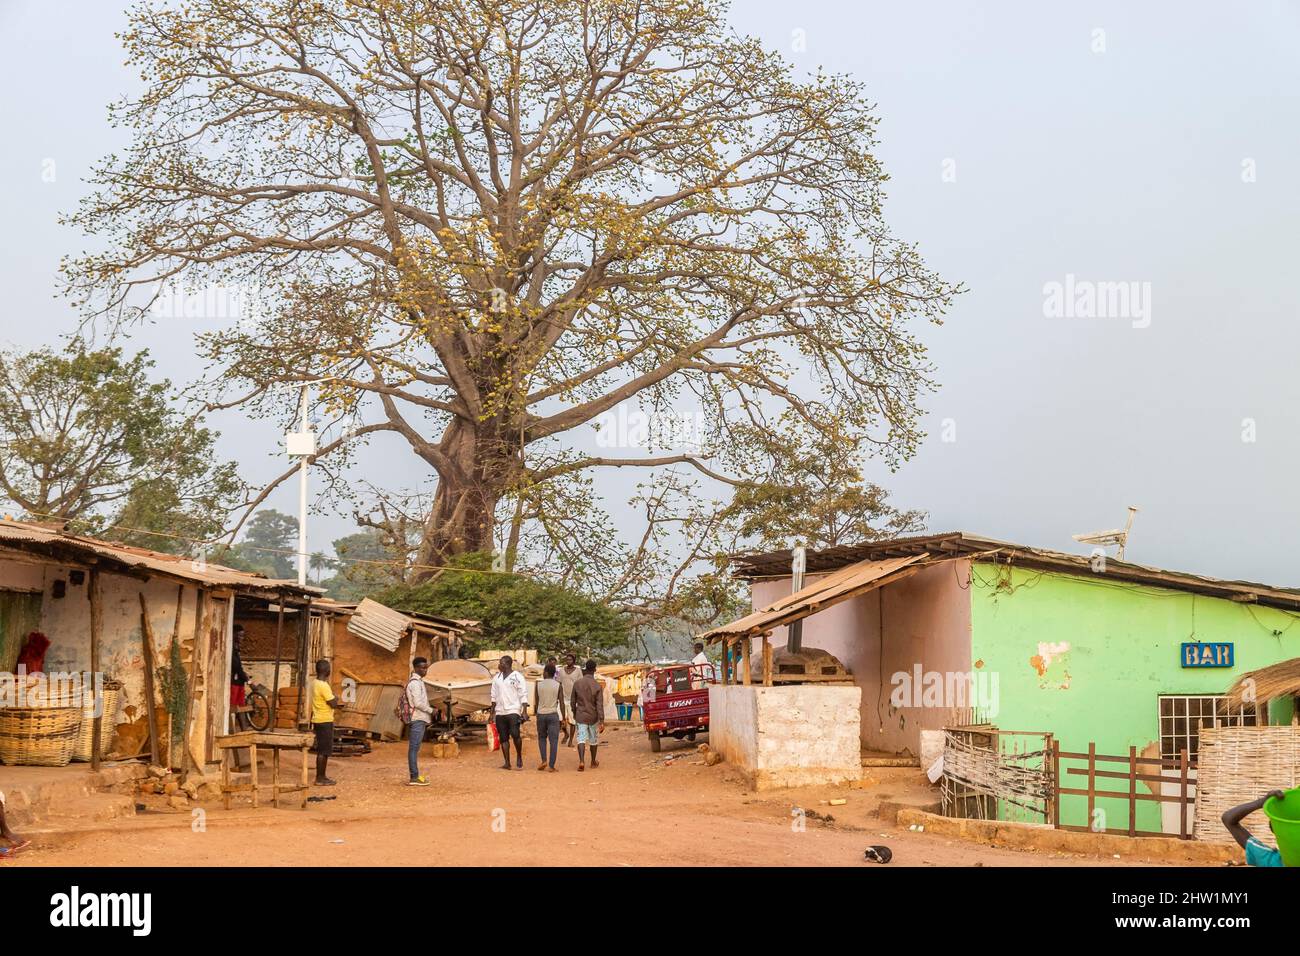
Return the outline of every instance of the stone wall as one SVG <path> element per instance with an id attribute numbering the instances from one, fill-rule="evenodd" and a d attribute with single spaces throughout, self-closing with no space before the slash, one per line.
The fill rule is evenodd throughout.
<path id="1" fill-rule="evenodd" d="M 709 745 L 746 776 L 754 790 L 822 784 L 837 784 L 861 778 L 860 729 L 861 687 L 808 684 L 767 687 L 735 685 L 713 685 L 710 689 Z"/>

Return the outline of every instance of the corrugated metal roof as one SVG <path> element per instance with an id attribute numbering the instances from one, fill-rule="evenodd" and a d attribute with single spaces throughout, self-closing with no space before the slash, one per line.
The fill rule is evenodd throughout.
<path id="1" fill-rule="evenodd" d="M 378 602 L 367 598 L 358 604 L 347 625 L 347 630 L 354 635 L 377 645 L 391 652 L 395 652 L 413 621 L 405 615 Z"/>
<path id="2" fill-rule="evenodd" d="M 808 616 L 825 608 L 896 580 L 911 573 L 930 556 L 926 553 L 909 556 L 859 562 L 845 567 L 762 609 L 731 623 L 711 630 L 702 637 L 712 643 L 727 637 L 758 635 Z"/>
<path id="3" fill-rule="evenodd" d="M 123 569 L 165 575 L 207 585 L 228 587 L 238 590 L 294 592 L 304 597 L 315 597 L 318 591 L 298 585 L 296 581 L 275 579 L 181 556 L 101 540 L 23 522 L 4 520 L 0 522 L 0 546 L 36 554 L 56 560 L 66 558 L 93 563 L 107 561 Z"/>
<path id="4" fill-rule="evenodd" d="M 807 551 L 806 566 L 808 573 L 822 573 L 864 561 L 929 552 L 931 562 L 961 558 L 990 561 L 1097 578 L 1101 577 L 1154 587 L 1185 591 L 1237 601 L 1300 611 L 1300 589 L 1281 587 L 1244 581 L 1223 580 L 1201 575 L 1146 566 L 1107 557 L 1104 572 L 1096 571 L 1090 556 L 1025 546 L 962 532 L 943 533 L 881 540 Z M 783 550 L 757 554 L 734 555 L 732 559 L 735 575 L 747 579 L 790 576 L 791 551 Z"/>

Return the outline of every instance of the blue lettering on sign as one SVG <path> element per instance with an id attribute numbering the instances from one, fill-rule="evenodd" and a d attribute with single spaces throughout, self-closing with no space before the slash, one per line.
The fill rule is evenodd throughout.
<path id="1" fill-rule="evenodd" d="M 1230 668 L 1234 666 L 1234 643 L 1182 643 L 1181 648 L 1181 663 L 1184 668 Z"/>

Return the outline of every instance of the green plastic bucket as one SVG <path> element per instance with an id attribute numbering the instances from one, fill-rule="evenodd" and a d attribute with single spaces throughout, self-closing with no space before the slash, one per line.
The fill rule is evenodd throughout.
<path id="1" fill-rule="evenodd" d="M 1265 802 L 1263 809 L 1271 824 L 1284 864 L 1289 867 L 1300 867 L 1300 788 L 1286 791 L 1282 799 L 1271 797 Z"/>

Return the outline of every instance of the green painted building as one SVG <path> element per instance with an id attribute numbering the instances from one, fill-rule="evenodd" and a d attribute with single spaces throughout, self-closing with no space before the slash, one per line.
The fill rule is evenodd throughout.
<path id="1" fill-rule="evenodd" d="M 1222 713 L 1221 696 L 1245 672 L 1300 655 L 1300 590 L 1216 579 L 1089 556 L 1042 550 L 956 532 L 808 552 L 808 581 L 859 565 L 864 569 L 910 557 L 913 562 L 853 589 L 839 602 L 810 608 L 803 625 L 803 646 L 825 649 L 844 662 L 863 691 L 861 722 L 864 750 L 921 754 L 926 731 L 985 720 L 1001 730 L 1050 733 L 1063 751 L 1120 756 L 1162 757 L 1175 765 L 1184 748 L 1195 762 L 1200 728 L 1206 723 L 1290 723 L 1292 701 Z M 736 573 L 749 580 L 756 611 L 790 595 L 789 551 L 736 557 Z M 1135 824 L 1139 830 L 1178 832 L 1177 811 L 1169 805 L 1139 800 Z M 1107 827 L 1128 827 L 1128 801 L 1100 800 Z M 1063 796 L 1061 822 L 1087 826 L 1086 800 Z M 1065 788 L 1084 786 L 1078 775 L 1062 774 Z M 1128 773 L 1128 764 L 1109 763 L 1097 767 Z M 779 647 L 786 639 L 784 627 L 770 633 Z"/>

